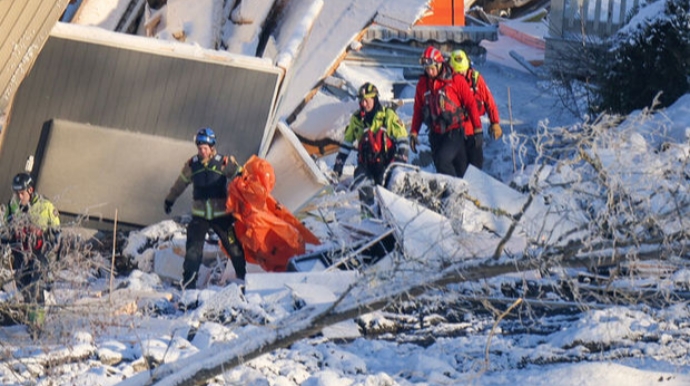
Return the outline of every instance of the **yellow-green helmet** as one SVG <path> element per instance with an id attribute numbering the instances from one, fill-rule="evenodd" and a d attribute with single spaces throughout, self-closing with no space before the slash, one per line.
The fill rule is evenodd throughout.
<path id="1" fill-rule="evenodd" d="M 366 82 L 359 88 L 357 96 L 360 101 L 366 98 L 378 98 L 379 94 L 377 87 L 371 83 L 367 82 Z"/>
<path id="2" fill-rule="evenodd" d="M 466 53 L 462 50 L 456 50 L 451 53 L 450 60 L 450 64 L 454 71 L 459 73 L 463 73 L 469 69 L 470 65 L 470 61 Z"/>

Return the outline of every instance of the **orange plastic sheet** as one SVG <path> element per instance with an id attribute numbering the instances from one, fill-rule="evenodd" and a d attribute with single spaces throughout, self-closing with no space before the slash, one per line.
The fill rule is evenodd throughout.
<path id="1" fill-rule="evenodd" d="M 274 272 L 281 272 L 285 271 L 290 258 L 305 253 L 305 243 L 317 245 L 321 243 L 318 238 L 310 231 L 291 213 L 274 199 L 270 194 L 275 184 L 275 176 L 273 168 L 269 162 L 253 155 L 245 164 L 243 174 L 234 179 L 228 186 L 227 210 L 234 214 L 236 234 L 243 248 L 247 261 L 258 263 L 264 270 Z"/>

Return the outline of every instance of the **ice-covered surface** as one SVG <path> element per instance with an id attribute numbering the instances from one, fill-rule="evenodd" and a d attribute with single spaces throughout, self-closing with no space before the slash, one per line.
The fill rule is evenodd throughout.
<path id="1" fill-rule="evenodd" d="M 229 52 L 252 56 L 255 56 L 259 42 L 259 37 L 262 31 L 263 22 L 268 14 L 274 2 L 273 0 L 259 0 L 250 2 L 239 2 L 234 9 L 230 10 L 230 20 L 226 21 L 223 28 L 223 40 Z M 236 2 L 227 2 L 226 7 L 230 7 Z"/>

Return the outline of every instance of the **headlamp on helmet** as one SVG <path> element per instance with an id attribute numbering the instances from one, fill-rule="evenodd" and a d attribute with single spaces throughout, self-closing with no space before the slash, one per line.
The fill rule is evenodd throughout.
<path id="1" fill-rule="evenodd" d="M 199 145 L 206 144 L 212 147 L 216 146 L 216 138 L 215 134 L 213 130 L 207 127 L 208 128 L 203 128 L 198 131 L 194 138 L 195 142 L 197 146 Z"/>

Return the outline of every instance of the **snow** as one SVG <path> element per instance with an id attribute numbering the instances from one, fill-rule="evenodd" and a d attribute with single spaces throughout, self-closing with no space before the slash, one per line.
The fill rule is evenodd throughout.
<path id="1" fill-rule="evenodd" d="M 360 385 L 439 385 L 462 384 L 485 385 L 690 385 L 688 305 L 684 302 L 660 309 L 636 304 L 592 307 L 571 315 L 539 320 L 542 325 L 556 324 L 556 329 L 542 333 L 502 334 L 507 325 L 503 322 L 489 335 L 494 320 L 458 310 L 458 321 L 429 325 L 430 315 L 423 330 L 434 339 L 424 344 L 404 341 L 408 336 L 385 331 L 395 325 L 393 316 L 380 310 L 362 316 L 358 322 L 384 330 L 379 337 L 357 337 L 340 330 L 313 336 L 246 361 L 210 382 L 216 384 L 339 386 Z M 185 229 L 173 221 L 166 221 L 130 234 L 122 254 L 137 262 L 140 268 L 119 279 L 113 302 L 134 303 L 134 315 L 116 313 L 105 298 L 77 321 L 48 314 L 47 327 L 61 327 L 63 336 L 50 336 L 32 343 L 24 326 L 0 327 L 3 357 L 0 361 L 0 384 L 140 385 L 150 376 L 144 356 L 161 365 L 153 374 L 177 373 L 158 384 L 175 384 L 185 374 L 211 367 L 250 347 L 263 347 L 287 332 L 301 328 L 335 300 L 345 296 L 353 283 L 365 282 L 373 293 L 379 281 L 395 283 L 396 277 L 362 277 L 354 271 L 294 273 L 249 273 L 243 291 L 235 282 L 221 288 L 211 284 L 202 290 L 180 291 L 169 285 L 173 275 L 154 275 L 156 249 L 181 247 Z M 577 129 L 582 121 L 560 106 L 548 84 L 533 77 L 506 54 L 506 50 L 534 50 L 502 35 L 497 42 L 481 43 L 488 50 L 487 61 L 476 65 L 486 79 L 500 109 L 504 138 L 486 143 L 484 174 L 471 168 L 466 179 L 453 181 L 455 194 L 466 193 L 481 205 L 517 213 L 527 196 L 507 184 L 526 186 L 535 171 L 533 154 L 511 148 L 519 142 L 511 133 L 536 135 L 541 128 L 562 126 Z M 643 202 L 670 171 L 688 159 L 690 135 L 690 95 L 685 95 L 670 107 L 651 116 L 640 110 L 602 138 L 596 153 L 608 169 L 620 171 L 629 178 L 617 182 Z M 510 225 L 473 207 L 467 200 L 459 206 L 460 224 L 380 186 L 377 190 L 385 216 L 402 235 L 407 256 L 430 259 L 429 247 L 440 256 L 487 256 Z M 355 103 L 318 93 L 292 126 L 307 138 L 339 138 Z M 361 219 L 355 193 L 338 191 L 313 200 L 328 210 L 319 220 L 307 216 L 304 221 L 322 240 L 344 234 L 344 223 L 355 223 L 363 229 L 372 225 Z M 371 80 L 380 88 L 384 100 L 392 99 L 392 84 L 403 78 L 396 70 L 340 66 L 336 73 L 354 87 Z M 295 65 L 311 77 L 300 78 L 293 93 L 300 93 L 312 86 L 307 80 L 322 75 L 332 57 L 327 52 Z M 681 268 L 668 278 L 612 283 L 615 288 L 636 288 L 649 283 L 687 289 L 690 285 L 690 270 Z M 54 288 L 57 297 L 103 291 L 107 296 L 108 280 L 89 278 L 74 289 Z M 522 237 L 537 237 L 539 231 L 528 226 L 550 217 L 543 203 L 534 206 L 520 230 Z M 540 170 L 539 181 L 568 182 L 575 173 L 572 168 Z M 495 282 L 510 281 L 508 276 L 455 285 L 459 288 L 482 287 L 492 296 Z M 96 28 L 60 25 L 55 28 L 63 33 L 98 35 Z M 201 49 L 190 45 L 189 50 L 266 64 L 264 60 Z M 656 213 L 668 210 L 669 197 L 654 197 L 648 201 Z M 336 19 L 335 8 L 348 2 L 324 2 L 321 14 Z M 551 222 L 554 238 L 559 238 L 575 225 Z M 410 122 L 412 105 L 406 104 L 397 109 L 403 121 Z M 532 271 L 513 274 L 519 280 L 537 280 L 540 275 Z M 605 138 L 624 137 L 617 148 L 604 147 Z M 460 291 L 436 295 L 451 304 Z M 418 281 L 430 278 L 412 266 L 411 275 Z M 434 166 L 425 165 L 419 174 L 432 179 Z M 474 237 L 474 244 L 458 242 L 457 233 Z M 332 156 L 317 161 L 324 171 L 331 167 Z M 671 149 L 653 159 L 648 156 L 669 143 Z M 399 263 L 396 256 L 387 256 L 380 265 Z M 354 160 L 351 156 L 344 174 L 351 177 Z M 662 224 L 666 230 L 675 231 L 684 224 Z M 327 338 L 346 335 L 350 340 L 338 343 Z M 567 207 L 567 198 L 553 197 L 554 202 Z M 522 251 L 520 240 L 506 249 Z M 356 301 L 346 297 L 341 308 Z M 346 32 L 337 45 L 351 38 Z M 429 245 L 431 234 L 440 242 Z M 602 347 L 614 347 L 613 351 L 598 351 Z M 328 38 L 322 45 L 337 44 Z M 569 219 L 575 222 L 583 220 L 576 215 Z M 490 341 L 490 357 L 484 358 Z"/>
<path id="2" fill-rule="evenodd" d="M 625 26 L 618 30 L 617 34 L 626 34 L 632 31 L 638 30 L 648 25 L 652 21 L 660 17 L 664 17 L 664 12 L 663 11 L 666 6 L 667 0 L 661 0 L 663 1 L 648 2 L 643 2 L 640 7 L 640 9 Z"/>
<path id="3" fill-rule="evenodd" d="M 83 1 L 73 17 L 66 15 L 71 22 L 76 24 L 100 27 L 111 31 L 116 29 L 119 20 L 126 10 L 128 3 L 121 1 L 113 1 L 109 2 L 99 1 L 95 2 L 91 1 Z M 74 12 L 72 9 L 69 13 Z"/>
<path id="4" fill-rule="evenodd" d="M 149 52 L 154 51 L 162 55 L 176 55 L 200 58 L 213 61 L 232 62 L 256 68 L 274 69 L 270 60 L 251 56 L 240 55 L 224 51 L 201 47 L 197 44 L 185 44 L 159 39 L 152 39 L 139 36 L 117 33 L 91 26 L 57 22 L 50 33 L 55 36 L 67 36 L 75 39 L 88 37 L 91 41 L 98 41 L 108 45 L 117 46 L 125 46 L 130 48 Z"/>
<path id="5" fill-rule="evenodd" d="M 250 7 L 247 2 L 240 2 L 231 13 L 230 22 L 224 23 L 223 38 L 229 52 L 253 56 L 255 56 L 259 41 L 259 36 L 261 32 L 261 25 L 260 21 L 265 19 L 273 3 L 273 0 L 258 0 L 252 2 Z M 227 2 L 226 7 L 232 7 L 236 2 Z"/>
<path id="6" fill-rule="evenodd" d="M 223 17 L 223 0 L 168 0 L 166 5 L 167 9 L 166 20 L 166 30 L 174 32 L 180 31 L 184 31 L 186 42 L 208 48 L 215 48 L 218 42 L 216 37 L 219 36 L 219 32 Z"/>
<path id="7" fill-rule="evenodd" d="M 309 35 L 315 21 L 322 10 L 324 5 L 323 1 L 310 0 L 290 3 L 290 16 L 283 23 L 282 30 L 287 31 L 292 31 L 290 34 L 286 33 L 280 34 L 276 42 L 279 52 L 275 60 L 277 66 L 286 69 L 290 68 L 299 54 L 299 50 Z"/>
<path id="8" fill-rule="evenodd" d="M 353 0 L 351 1 L 326 1 L 300 54 L 293 66 L 290 86 L 285 95 L 283 103 L 279 106 L 277 114 L 279 118 L 286 118 L 295 111 L 297 107 L 320 79 L 324 78 L 330 69 L 336 67 L 338 57 L 360 32 L 374 17 L 379 9 L 394 13 L 401 21 L 412 15 L 417 15 L 427 2 L 423 0 L 397 0 L 392 8 L 390 2 L 380 0 Z"/>

